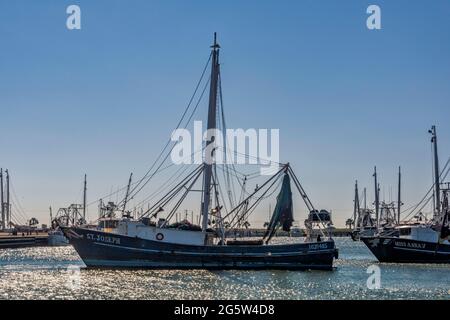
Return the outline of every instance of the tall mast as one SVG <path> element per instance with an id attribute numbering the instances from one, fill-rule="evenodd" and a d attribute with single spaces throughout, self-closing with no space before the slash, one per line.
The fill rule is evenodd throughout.
<path id="1" fill-rule="evenodd" d="M 397 210 L 398 220 L 398 224 L 400 224 L 401 217 L 400 216 L 401 204 L 402 206 L 401 199 L 401 168 L 399 165 L 398 180 L 398 197 Z"/>
<path id="2" fill-rule="evenodd" d="M 358 187 L 358 183 L 356 179 L 355 186 L 355 190 L 354 207 L 354 220 L 353 218 L 354 228 L 358 227 L 357 226 L 357 219 L 359 216 L 359 197 L 358 192 L 359 194 Z"/>
<path id="3" fill-rule="evenodd" d="M 127 184 L 127 189 L 124 201 L 124 203 L 122 211 L 122 216 L 124 216 L 129 195 L 130 191 L 131 184 L 132 180 L 133 173 L 131 173 L 129 179 L 128 186 Z"/>
<path id="4" fill-rule="evenodd" d="M 219 49 L 220 47 L 217 42 L 216 33 L 214 33 L 214 44 L 211 46 L 212 52 L 211 77 L 210 84 L 209 107 L 208 112 L 208 122 L 207 129 L 209 134 L 206 146 L 204 169 L 203 194 L 202 209 L 202 231 L 206 231 L 208 224 L 208 219 L 211 196 L 211 184 L 213 168 L 213 161 L 214 145 L 209 146 L 214 143 L 215 138 L 211 136 L 216 128 L 217 98 L 219 70 Z M 208 149 L 212 152 L 209 154 Z"/>
<path id="5" fill-rule="evenodd" d="M 4 199 L 3 182 L 3 170 L 1 167 L 0 172 L 0 185 L 1 203 L 0 201 L 1 209 L 2 227 L 3 231 L 4 230 L 6 225 L 5 220 L 5 216 Z"/>
<path id="6" fill-rule="evenodd" d="M 435 214 L 439 216 L 441 204 L 440 203 L 440 181 L 439 177 L 440 173 L 439 168 L 439 163 L 437 146 L 437 142 L 436 127 L 433 125 L 430 131 L 428 132 L 432 134 L 431 142 L 433 143 L 434 159 L 434 175 L 435 183 L 434 181 L 435 189 Z"/>
<path id="7" fill-rule="evenodd" d="M 87 176 L 85 173 L 84 180 L 83 197 L 83 220 L 86 221 L 86 204 L 87 188 Z"/>
<path id="8" fill-rule="evenodd" d="M 378 227 L 379 213 L 379 188 L 377 178 L 377 174 L 376 167 L 375 165 L 374 171 L 374 175 L 375 193 L 375 204 L 376 220 L 376 224 Z"/>
<path id="9" fill-rule="evenodd" d="M 10 196 L 9 179 L 10 181 L 9 173 L 8 169 L 5 170 L 6 174 L 6 213 L 6 220 L 7 226 L 8 228 L 11 220 L 10 209 Z"/>

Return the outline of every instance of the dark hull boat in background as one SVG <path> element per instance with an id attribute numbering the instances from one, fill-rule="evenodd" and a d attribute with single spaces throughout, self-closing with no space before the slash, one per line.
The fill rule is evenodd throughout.
<path id="1" fill-rule="evenodd" d="M 450 263 L 450 245 L 430 242 L 406 239 L 398 237 L 384 237 L 362 237 L 361 239 L 380 262 L 393 263 Z"/>
<path id="2" fill-rule="evenodd" d="M 269 178 L 265 177 L 262 183 L 257 185 L 252 193 L 244 191 L 248 176 L 243 177 L 241 196 L 237 206 L 230 195 L 232 192 L 226 170 L 223 181 L 229 192 L 222 192 L 220 178 L 216 169 L 221 169 L 214 159 L 216 152 L 223 152 L 215 139 L 217 132 L 205 142 L 205 161 L 190 173 L 169 192 L 134 219 L 126 209 L 127 200 L 134 197 L 147 184 L 157 171 L 149 172 L 130 191 L 131 175 L 124 200 L 118 205 L 110 202 L 100 214 L 99 225 L 95 227 L 84 226 L 60 227 L 87 267 L 141 268 L 268 269 L 308 269 L 331 270 L 338 252 L 331 237 L 331 221 L 326 225 L 319 215 L 326 210 L 319 211 L 315 209 L 289 164 L 278 164 L 277 172 Z M 263 239 L 258 240 L 234 241 L 226 238 L 227 231 L 241 225 L 263 200 L 276 192 L 279 187 L 277 202 Z M 320 227 L 320 236 L 307 236 L 305 242 L 292 244 L 269 244 L 279 227 L 288 232 L 293 224 L 293 203 L 291 187 L 291 179 L 310 213 L 305 223 L 308 235 L 313 235 L 313 227 Z M 215 38 L 210 58 L 211 64 L 210 91 L 208 115 L 208 132 L 217 130 L 217 119 L 220 114 L 223 130 L 225 125 L 220 84 L 219 47 Z M 169 223 L 188 195 L 201 190 L 201 227 L 192 223 Z M 226 208 L 224 198 L 225 194 L 229 196 L 231 211 Z M 116 212 L 121 212 L 123 218 L 116 218 Z M 163 161 L 157 166 L 151 166 L 157 168 L 162 166 Z M 236 170 L 232 171 L 236 177 Z M 160 158 L 165 160 L 168 156 Z"/>
<path id="3" fill-rule="evenodd" d="M 403 263 L 450 263 L 450 243 L 449 239 L 450 233 L 449 219 L 450 213 L 449 203 L 450 183 L 443 183 L 440 181 L 445 179 L 450 170 L 448 167 L 450 159 L 445 166 L 442 172 L 439 171 L 439 163 L 438 158 L 436 129 L 434 125 L 430 131 L 432 135 L 431 143 L 432 141 L 434 152 L 434 184 L 429 192 L 433 191 L 433 195 L 428 200 L 434 199 L 434 215 L 432 220 L 428 222 L 409 224 L 401 224 L 399 215 L 399 223 L 395 226 L 391 228 L 378 228 L 378 235 L 365 237 L 360 238 L 380 262 Z M 423 204 L 420 201 L 416 208 Z M 428 194 L 421 200 L 423 201 L 427 198 Z M 426 201 L 422 207 L 426 205 Z"/>

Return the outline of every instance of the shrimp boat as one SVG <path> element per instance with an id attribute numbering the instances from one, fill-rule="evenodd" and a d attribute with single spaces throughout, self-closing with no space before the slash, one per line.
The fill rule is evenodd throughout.
<path id="1" fill-rule="evenodd" d="M 315 212 L 319 212 L 313 206 L 289 164 L 280 164 L 275 172 L 252 192 L 245 193 L 234 206 L 226 210 L 222 198 L 226 192 L 222 192 L 219 184 L 218 165 L 214 158 L 218 148 L 215 137 L 210 135 L 206 141 L 205 154 L 206 159 L 159 200 L 154 203 L 137 217 L 125 209 L 129 198 L 141 189 L 140 185 L 145 184 L 141 178 L 131 189 L 131 176 L 124 199 L 118 205 L 111 202 L 102 209 L 97 227 L 81 226 L 60 226 L 62 230 L 88 268 L 102 268 L 209 269 L 306 269 L 333 270 L 333 260 L 338 257 L 338 251 L 329 231 Z M 241 217 L 247 217 L 267 194 L 274 194 L 279 189 L 277 201 L 264 236 L 260 239 L 242 239 L 238 241 L 225 238 L 228 230 L 232 230 Z M 280 228 L 289 232 L 294 220 L 291 181 L 315 219 L 304 221 L 307 228 L 320 228 L 323 237 L 309 237 L 299 243 L 281 244 L 271 244 L 272 238 Z M 219 45 L 214 34 L 214 41 L 206 68 L 211 65 L 211 75 L 205 87 L 209 86 L 208 131 L 217 129 L 217 118 L 224 115 L 219 109 L 222 101 L 220 83 Z M 198 225 L 193 221 L 171 222 L 187 195 L 200 191 L 201 197 Z M 175 203 L 169 211 L 169 203 Z M 197 191 L 195 185 L 202 185 Z"/>
<path id="2" fill-rule="evenodd" d="M 444 183 L 440 180 L 444 180 L 449 171 L 448 167 L 449 160 L 441 174 L 439 170 L 436 129 L 434 125 L 430 131 L 432 137 L 432 141 L 434 153 L 434 184 L 430 191 L 433 191 L 433 195 L 429 198 L 433 200 L 434 208 L 433 220 L 429 221 L 417 221 L 413 223 L 399 223 L 389 228 L 380 228 L 377 234 L 373 236 L 361 237 L 361 239 L 380 262 L 407 263 L 450 263 L 450 243 L 449 238 L 450 234 L 449 223 L 450 210 L 449 203 L 450 183 Z M 420 201 L 418 206 L 423 204 Z"/>

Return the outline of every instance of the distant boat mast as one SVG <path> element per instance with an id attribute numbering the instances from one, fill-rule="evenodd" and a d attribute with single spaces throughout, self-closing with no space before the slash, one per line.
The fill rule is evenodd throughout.
<path id="1" fill-rule="evenodd" d="M 379 186 L 378 184 L 376 167 L 375 165 L 374 171 L 374 175 L 375 193 L 375 204 L 376 220 L 376 224 L 378 227 L 379 217 Z"/>
<path id="2" fill-rule="evenodd" d="M 434 180 L 435 190 L 435 216 L 439 216 L 440 214 L 440 206 L 441 208 L 440 199 L 440 177 L 438 153 L 437 145 L 437 141 L 436 126 L 435 128 L 434 124 L 429 132 L 432 136 L 431 141 L 433 145 L 434 157 L 434 176 L 435 182 Z"/>

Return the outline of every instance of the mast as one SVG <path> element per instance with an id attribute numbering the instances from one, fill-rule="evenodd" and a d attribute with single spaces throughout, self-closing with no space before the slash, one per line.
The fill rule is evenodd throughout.
<path id="1" fill-rule="evenodd" d="M 127 189 L 124 201 L 124 203 L 122 211 L 122 216 L 124 216 L 129 195 L 130 191 L 131 184 L 132 180 L 133 173 L 131 173 L 129 179 L 128 186 L 127 184 Z"/>
<path id="2" fill-rule="evenodd" d="M 0 168 L 0 190 L 1 198 L 0 202 L 1 208 L 2 228 L 4 231 L 5 227 L 5 217 L 4 198 L 3 181 L 3 170 L 4 169 Z"/>
<path id="3" fill-rule="evenodd" d="M 87 187 L 87 176 L 85 173 L 84 180 L 83 199 L 83 220 L 86 221 L 86 203 Z"/>
<path id="4" fill-rule="evenodd" d="M 432 134 L 432 136 L 431 141 L 433 145 L 434 157 L 434 175 L 435 183 L 434 181 L 435 189 L 435 215 L 439 216 L 440 214 L 440 206 L 441 208 L 440 199 L 440 193 L 439 164 L 437 145 L 437 140 L 436 127 L 433 125 L 430 131 L 428 132 Z"/>
<path id="5" fill-rule="evenodd" d="M 377 179 L 377 175 L 376 166 L 374 168 L 374 175 L 375 193 L 375 203 L 376 221 L 376 225 L 378 228 L 379 212 L 379 188 Z"/>
<path id="6" fill-rule="evenodd" d="M 402 203 L 401 202 L 401 168 L 399 165 L 398 180 L 398 197 L 397 210 L 398 220 L 398 224 L 400 224 L 400 212 Z"/>
<path id="7" fill-rule="evenodd" d="M 211 184 L 213 168 L 213 162 L 214 144 L 211 149 L 210 145 L 214 143 L 215 138 L 210 134 L 214 135 L 216 133 L 212 133 L 216 128 L 217 99 L 219 68 L 219 49 L 221 47 L 217 43 L 216 33 L 214 33 L 214 44 L 211 46 L 212 50 L 212 56 L 211 73 L 210 88 L 207 131 L 208 129 L 208 140 L 206 144 L 206 151 L 211 150 L 211 153 L 205 152 L 204 171 L 203 191 L 202 210 L 202 231 L 206 231 L 208 224 L 208 219 L 211 196 Z"/>
<path id="8" fill-rule="evenodd" d="M 7 226 L 8 228 L 11 220 L 10 211 L 10 196 L 9 179 L 10 181 L 9 173 L 8 169 L 5 170 L 6 174 L 6 220 Z"/>
<path id="9" fill-rule="evenodd" d="M 354 207 L 353 222 L 355 230 L 357 226 L 357 219 L 359 216 L 359 197 L 358 192 L 359 194 L 358 187 L 358 182 L 356 179 L 355 186 L 355 194 L 354 203 Z"/>

